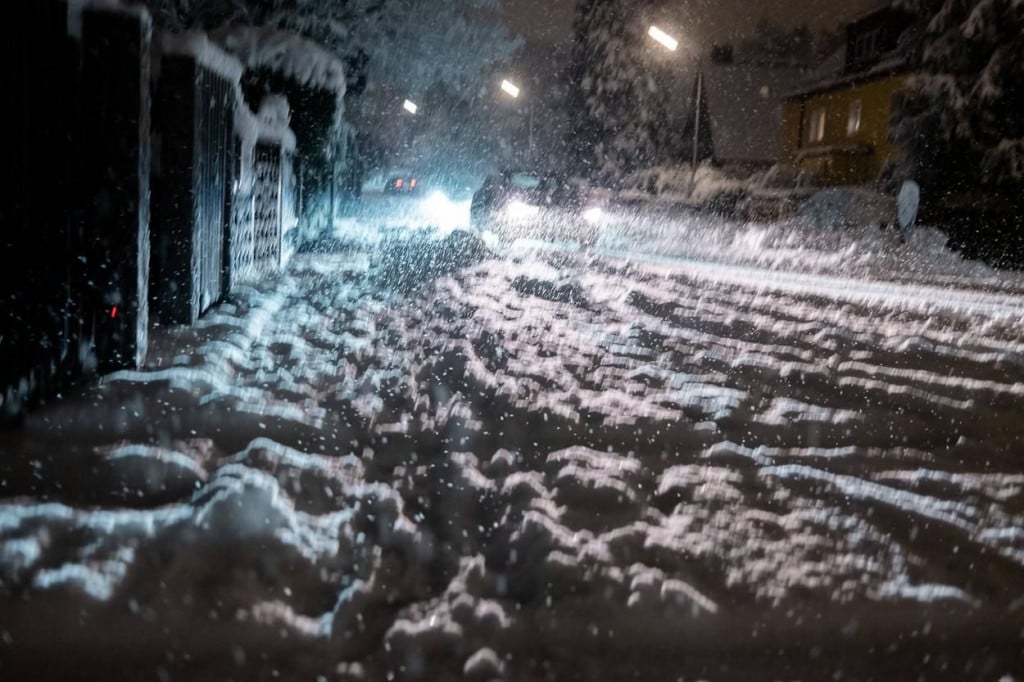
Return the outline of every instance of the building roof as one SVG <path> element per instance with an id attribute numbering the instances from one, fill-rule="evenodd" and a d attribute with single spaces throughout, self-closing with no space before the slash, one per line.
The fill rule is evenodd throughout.
<path id="1" fill-rule="evenodd" d="M 905 73 L 910 70 L 910 66 L 905 56 L 894 54 L 865 70 L 847 74 L 841 72 L 828 76 L 806 81 L 799 87 L 784 94 L 784 99 L 789 100 L 826 92 L 868 81 Z"/>
<path id="2" fill-rule="evenodd" d="M 783 95 L 797 87 L 807 72 L 801 69 L 729 64 L 710 64 L 703 69 L 705 88 L 704 100 L 709 115 L 715 159 L 719 161 L 769 163 L 777 160 L 782 119 Z"/>
<path id="3" fill-rule="evenodd" d="M 908 54 L 899 44 L 899 38 L 889 50 L 873 56 L 865 65 L 852 62 L 850 58 L 850 31 L 870 21 L 892 15 L 909 16 L 907 12 L 901 9 L 891 0 L 880 0 L 873 8 L 847 24 L 847 42 L 819 66 L 809 73 L 805 81 L 786 94 L 786 99 L 794 99 L 854 85 L 859 83 L 906 72 L 910 68 Z M 893 35 L 905 33 L 905 27 Z"/>

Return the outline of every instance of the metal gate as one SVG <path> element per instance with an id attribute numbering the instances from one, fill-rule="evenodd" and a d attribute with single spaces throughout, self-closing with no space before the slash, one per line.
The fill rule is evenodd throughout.
<path id="1" fill-rule="evenodd" d="M 280 268 L 282 245 L 282 151 L 280 146 L 260 141 L 255 148 L 255 175 L 254 268 L 257 273 L 266 273 Z"/>
<path id="2" fill-rule="evenodd" d="M 238 137 L 237 133 L 234 141 L 233 172 L 229 190 L 229 204 L 228 237 L 225 241 L 228 252 L 226 258 L 227 268 L 222 284 L 229 292 L 240 282 L 253 276 L 254 207 L 253 184 L 253 148 Z M 245 107 L 245 103 L 239 103 L 235 106 Z"/>
<path id="3" fill-rule="evenodd" d="M 165 53 L 162 57 L 158 92 L 155 108 L 160 144 L 160 160 L 153 190 L 153 303 L 160 321 L 166 324 L 191 324 L 223 296 L 224 246 L 230 189 L 230 175 L 234 146 L 235 82 L 190 54 Z"/>
<path id="4" fill-rule="evenodd" d="M 198 308 L 200 314 L 222 297 L 222 280 L 224 233 L 230 159 L 233 148 L 232 120 L 234 99 L 232 85 L 227 79 L 205 68 L 197 68 L 195 90 L 195 133 L 196 137 L 194 183 L 195 245 L 193 259 L 198 277 Z"/>

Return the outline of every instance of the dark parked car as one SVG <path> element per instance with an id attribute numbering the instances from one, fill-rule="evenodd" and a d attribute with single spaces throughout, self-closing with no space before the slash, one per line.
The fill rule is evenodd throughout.
<path id="1" fill-rule="evenodd" d="M 603 206 L 584 185 L 560 174 L 529 171 L 506 171 L 487 178 L 479 190 L 473 196 L 471 207 L 471 224 L 476 230 L 493 233 L 503 240 L 512 240 L 522 237 L 545 239 L 566 239 L 583 243 L 592 243 L 605 215 Z"/>

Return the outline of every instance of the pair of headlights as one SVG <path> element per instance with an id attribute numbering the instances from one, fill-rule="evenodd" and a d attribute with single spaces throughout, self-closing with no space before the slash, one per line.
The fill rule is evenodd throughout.
<path id="1" fill-rule="evenodd" d="M 504 212 L 507 217 L 515 221 L 520 221 L 536 217 L 540 212 L 540 207 L 535 205 L 529 204 L 520 200 L 514 200 L 505 206 Z M 594 224 L 601 222 L 605 216 L 604 210 L 600 207 L 588 207 L 582 212 L 582 216 L 585 221 L 589 223 Z"/>

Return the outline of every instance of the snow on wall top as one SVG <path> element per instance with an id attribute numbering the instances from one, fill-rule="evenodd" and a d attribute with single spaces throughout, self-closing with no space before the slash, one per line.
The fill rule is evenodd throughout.
<path id="1" fill-rule="evenodd" d="M 259 140 L 278 142 L 287 150 L 292 151 L 296 148 L 296 139 L 294 134 L 290 129 L 290 106 L 287 98 L 282 95 L 268 95 L 262 100 L 256 117 L 259 124 Z"/>
<path id="2" fill-rule="evenodd" d="M 67 0 L 67 32 L 70 37 L 80 41 L 82 34 L 82 13 L 87 9 L 118 13 L 139 18 L 147 30 L 152 30 L 152 21 L 151 16 L 146 8 L 139 6 L 127 6 L 120 0 Z"/>
<path id="3" fill-rule="evenodd" d="M 280 72 L 302 84 L 329 90 L 341 101 L 346 91 L 346 77 L 343 63 L 335 56 L 318 45 L 291 32 L 265 27 L 247 27 L 233 30 L 222 38 L 228 50 L 237 55 L 248 68 L 268 68 Z"/>
<path id="4" fill-rule="evenodd" d="M 241 79 L 244 69 L 239 59 L 229 54 L 209 40 L 208 36 L 201 32 L 190 32 L 177 34 L 166 32 L 159 36 L 159 48 L 162 54 L 192 57 L 198 63 L 232 82 L 237 82 Z"/>
<path id="5" fill-rule="evenodd" d="M 233 115 L 233 119 L 235 134 L 246 144 L 254 144 L 259 136 L 261 127 L 259 120 L 256 115 L 249 107 L 239 89 L 237 93 Z"/>

